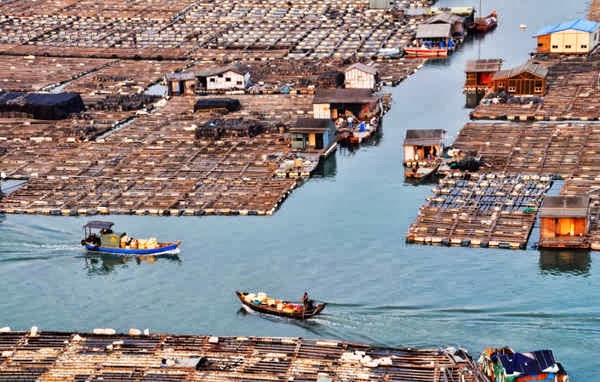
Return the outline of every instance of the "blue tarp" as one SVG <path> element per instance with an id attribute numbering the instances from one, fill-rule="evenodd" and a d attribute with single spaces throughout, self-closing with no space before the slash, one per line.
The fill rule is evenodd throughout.
<path id="1" fill-rule="evenodd" d="M 508 375 L 512 374 L 516 372 L 527 375 L 532 375 L 539 374 L 544 370 L 552 366 L 556 363 L 551 350 L 541 350 L 528 353 L 517 353 L 510 355 L 498 354 L 491 357 L 493 361 L 497 358 L 501 363 Z"/>
<path id="2" fill-rule="evenodd" d="M 535 37 L 549 34 L 562 31 L 569 30 L 574 30 L 592 33 L 600 26 L 600 24 L 596 22 L 588 20 L 582 19 L 578 19 L 570 21 L 545 27 L 538 31 L 534 36 Z"/>

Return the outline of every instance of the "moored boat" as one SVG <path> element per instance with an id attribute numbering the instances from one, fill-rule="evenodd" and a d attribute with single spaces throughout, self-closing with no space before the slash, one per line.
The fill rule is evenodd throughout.
<path id="1" fill-rule="evenodd" d="M 311 300 L 307 300 L 306 304 L 299 302 L 292 302 L 271 298 L 262 292 L 256 293 L 251 293 L 234 291 L 241 303 L 243 308 L 247 311 L 274 315 L 282 317 L 298 319 L 305 319 L 313 317 L 323 311 L 327 307 L 325 303 L 316 304 Z"/>
<path id="2" fill-rule="evenodd" d="M 473 23 L 467 24 L 467 29 L 468 29 L 480 32 L 486 32 L 491 30 L 495 28 L 498 23 L 498 18 L 497 13 L 494 9 L 491 13 L 484 17 L 475 18 Z"/>
<path id="3" fill-rule="evenodd" d="M 90 221 L 83 226 L 84 232 L 84 239 L 81 240 L 81 244 L 89 253 L 103 253 L 121 256 L 160 255 L 178 254 L 181 241 L 173 242 L 158 242 L 155 238 L 143 239 L 138 239 L 128 236 L 125 232 L 119 233 L 112 230 L 114 223 L 106 221 Z"/>
<path id="4" fill-rule="evenodd" d="M 539 381 L 568 382 L 569 380 L 567 372 L 560 362 L 555 361 L 554 355 L 551 350 L 541 350 L 522 353 L 516 352 L 507 346 L 503 348 L 497 348 L 487 349 L 481 355 L 478 361 L 481 371 L 487 376 L 489 380 L 494 382 L 507 381 L 523 382 L 528 381 Z"/>
<path id="5" fill-rule="evenodd" d="M 448 57 L 448 48 L 431 48 L 424 46 L 419 47 L 404 47 L 405 54 L 409 56 L 422 57 Z"/>

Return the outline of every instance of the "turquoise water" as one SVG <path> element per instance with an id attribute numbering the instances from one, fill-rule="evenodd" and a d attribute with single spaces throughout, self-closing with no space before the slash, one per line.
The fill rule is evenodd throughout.
<path id="1" fill-rule="evenodd" d="M 273 217 L 153 217 L 115 216 L 110 218 L 130 234 L 184 241 L 180 259 L 157 259 L 154 263 L 83 257 L 79 242 L 85 218 L 8 215 L 0 220 L 0 326 L 24 329 L 36 324 L 40 329 L 88 331 L 96 327 L 112 327 L 124 331 L 133 327 L 173 333 L 322 337 L 398 346 L 463 346 L 476 354 L 487 346 L 509 345 L 520 351 L 551 348 L 566 367 L 574 381 L 600 381 L 600 308 L 597 303 L 600 290 L 600 255 L 595 252 L 550 252 L 428 247 L 404 244 L 404 234 L 433 185 L 414 186 L 403 182 L 401 143 L 407 128 L 446 128 L 452 140 L 468 117 L 461 91 L 465 61 L 481 53 L 481 58 L 504 57 L 507 67 L 522 63 L 536 44 L 530 36 L 542 25 L 585 15 L 589 1 L 485 1 L 500 14 L 500 27 L 483 39 L 468 43 L 445 63 L 431 63 L 393 90 L 394 106 L 385 119 L 382 137 L 354 152 L 340 149 L 325 165 L 324 177 L 311 180 L 295 191 Z M 314 297 L 331 303 L 323 315 L 305 323 L 241 314 L 234 289 L 261 290 L 288 298 L 300 298 L 305 289 Z M 457 5 L 465 2 L 443 0 L 439 5 Z M 522 22 L 530 27 L 525 32 L 518 29 Z"/>

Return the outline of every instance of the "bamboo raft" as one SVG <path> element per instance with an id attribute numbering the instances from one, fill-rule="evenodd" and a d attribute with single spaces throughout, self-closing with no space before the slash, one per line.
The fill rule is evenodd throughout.
<path id="1" fill-rule="evenodd" d="M 33 380 L 44 382 L 99 380 L 164 381 L 227 381 L 231 380 L 262 381 L 292 380 L 305 381 L 361 380 L 366 381 L 449 381 L 482 382 L 487 381 L 471 358 L 463 352 L 437 349 L 392 348 L 330 340 L 315 340 L 298 338 L 194 336 L 190 335 L 138 334 L 139 330 L 131 330 L 135 335 L 117 334 L 111 329 L 95 330 L 95 332 L 109 334 L 43 332 L 33 329 L 29 332 L 0 332 L 0 381 Z"/>

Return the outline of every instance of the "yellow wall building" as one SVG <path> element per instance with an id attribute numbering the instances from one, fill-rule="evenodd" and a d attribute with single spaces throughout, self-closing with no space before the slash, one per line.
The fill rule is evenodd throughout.
<path id="1" fill-rule="evenodd" d="M 546 27 L 539 31 L 535 36 L 537 39 L 537 53 L 563 53 L 586 54 L 594 50 L 600 41 L 600 23 L 582 19 L 572 21 Z"/>

